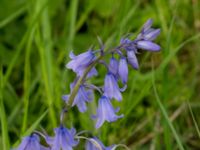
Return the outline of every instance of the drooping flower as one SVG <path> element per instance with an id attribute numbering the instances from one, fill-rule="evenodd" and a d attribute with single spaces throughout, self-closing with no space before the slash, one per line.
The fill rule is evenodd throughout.
<path id="1" fill-rule="evenodd" d="M 72 106 L 75 106 L 75 104 L 78 108 L 80 112 L 85 112 L 87 109 L 86 102 L 91 102 L 93 100 L 94 96 L 93 91 L 90 89 L 85 89 L 87 88 L 83 85 L 82 84 L 79 88 L 79 89 L 74 99 Z M 66 103 L 68 103 L 69 97 L 71 95 L 63 95 L 62 98 Z M 74 83 L 72 83 L 71 87 L 71 91 L 73 89 L 74 85 Z"/>
<path id="2" fill-rule="evenodd" d="M 150 41 L 144 40 L 140 41 L 138 41 L 137 44 L 136 43 L 138 49 L 142 49 L 152 51 L 159 51 L 160 50 L 160 46 Z"/>
<path id="3" fill-rule="evenodd" d="M 46 138 L 46 142 L 51 146 L 51 150 L 72 150 L 72 147 L 75 147 L 78 143 L 78 141 L 74 140 L 75 134 L 76 134 L 76 130 L 74 128 L 68 129 L 61 125 L 60 127 L 54 129 L 55 135 L 55 137 L 51 137 L 47 136 Z"/>
<path id="4" fill-rule="evenodd" d="M 114 98 L 119 101 L 123 100 L 122 99 L 122 96 L 120 90 L 120 88 L 119 87 L 116 79 L 112 73 L 107 73 L 107 74 L 104 81 L 104 95 L 110 99 Z"/>
<path id="5" fill-rule="evenodd" d="M 135 69 L 138 69 L 139 67 L 138 61 L 136 55 L 136 54 L 138 50 L 139 49 L 153 51 L 158 51 L 160 50 L 160 46 L 152 42 L 160 33 L 160 29 L 157 29 L 151 28 L 153 21 L 154 20 L 150 19 L 143 25 L 143 27 L 140 33 L 135 40 L 131 40 L 127 38 L 122 38 L 120 42 L 121 47 L 126 50 L 127 54 L 128 63 Z"/>
<path id="6" fill-rule="evenodd" d="M 98 106 L 96 115 L 93 116 L 93 119 L 97 119 L 96 126 L 94 127 L 98 128 L 102 126 L 102 125 L 105 121 L 112 122 L 116 121 L 118 119 L 123 117 L 123 114 L 118 116 L 119 115 L 114 114 L 116 113 L 120 110 L 118 109 L 114 109 L 110 101 L 110 99 L 105 96 L 103 96 L 99 99 L 98 104 Z"/>
<path id="7" fill-rule="evenodd" d="M 126 84 L 128 79 L 128 70 L 127 61 L 125 57 L 121 57 L 119 63 L 118 73 L 121 79 L 123 84 Z"/>
<path id="8" fill-rule="evenodd" d="M 77 56 L 73 54 L 73 52 L 70 53 L 70 57 L 72 60 L 65 66 L 69 69 L 72 69 L 78 76 L 82 76 L 85 70 L 96 58 L 94 52 L 92 50 L 88 50 L 88 51 L 78 55 Z M 97 71 L 94 67 L 88 74 L 88 78 L 89 77 L 96 75 L 97 75 Z"/>
<path id="9" fill-rule="evenodd" d="M 118 75 L 118 64 L 119 64 L 117 60 L 113 57 L 111 57 L 110 62 L 108 66 L 109 72 L 112 73 L 116 78 Z"/>
<path id="10" fill-rule="evenodd" d="M 127 51 L 127 55 L 128 63 L 133 67 L 131 68 L 138 69 L 139 67 L 138 61 L 136 55 L 134 51 Z"/>
<path id="11" fill-rule="evenodd" d="M 113 145 L 106 147 L 104 145 L 98 138 L 94 137 L 95 138 L 90 138 L 87 142 L 85 146 L 85 149 L 88 150 L 112 150 L 113 147 L 115 147 L 115 145 Z"/>
<path id="12" fill-rule="evenodd" d="M 45 147 L 41 145 L 40 144 L 39 136 L 35 134 L 33 134 L 31 135 L 23 138 L 23 139 L 21 143 L 18 147 L 19 148 L 13 149 L 16 150 L 50 150 L 50 148 Z"/>
<path id="13" fill-rule="evenodd" d="M 139 67 L 138 61 L 136 55 L 137 51 L 136 42 L 134 41 L 129 40 L 131 39 L 126 38 L 125 39 L 121 39 L 120 43 L 122 46 L 122 48 L 126 50 L 128 63 L 133 67 L 131 68 L 138 69 Z"/>

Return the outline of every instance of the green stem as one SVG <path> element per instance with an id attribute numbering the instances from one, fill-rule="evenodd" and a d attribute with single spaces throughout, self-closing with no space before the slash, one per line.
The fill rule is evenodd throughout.
<path id="1" fill-rule="evenodd" d="M 80 86 L 83 82 L 89 72 L 99 61 L 100 60 L 103 58 L 103 55 L 99 55 L 101 56 L 98 56 L 96 60 L 88 66 L 88 67 L 85 71 L 83 75 L 83 76 L 80 77 L 77 82 L 72 91 L 70 95 L 69 100 L 67 104 L 68 108 L 67 106 L 68 110 L 72 105 L 75 97 L 78 91 Z"/>
<path id="2" fill-rule="evenodd" d="M 88 66 L 84 72 L 83 76 L 81 76 L 78 80 L 71 93 L 66 107 L 67 107 L 67 110 L 70 109 L 73 103 L 75 97 L 78 91 L 80 86 L 83 82 L 90 70 L 102 59 L 104 55 L 111 53 L 112 53 L 117 49 L 122 49 L 124 45 L 123 44 L 117 47 L 113 48 L 112 48 L 106 51 L 105 49 L 104 53 L 97 57 L 97 59 L 92 63 Z"/>

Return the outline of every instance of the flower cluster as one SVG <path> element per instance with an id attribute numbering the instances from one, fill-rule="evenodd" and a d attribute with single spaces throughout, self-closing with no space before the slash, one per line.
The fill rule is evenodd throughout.
<path id="1" fill-rule="evenodd" d="M 140 33 L 134 41 L 128 38 L 122 38 L 119 45 L 111 50 L 106 52 L 103 48 L 101 51 L 96 50 L 89 50 L 83 53 L 76 56 L 71 52 L 70 55 L 71 61 L 65 66 L 69 69 L 72 69 L 76 74 L 77 76 L 73 84 L 83 76 L 84 76 L 84 71 L 96 62 L 96 64 L 100 63 L 104 64 L 107 70 L 107 74 L 105 75 L 104 84 L 103 88 L 98 87 L 98 89 L 102 95 L 99 100 L 98 103 L 97 113 L 92 118 L 97 120 L 96 123 L 96 128 L 100 128 L 105 121 L 110 122 L 115 121 L 124 116 L 115 114 L 119 111 L 120 108 L 114 109 L 111 103 L 112 98 L 118 101 L 122 101 L 122 96 L 121 92 L 125 90 L 127 86 L 128 76 L 128 63 L 135 69 L 139 69 L 139 64 L 136 55 L 138 50 L 159 51 L 161 47 L 152 41 L 160 34 L 160 29 L 155 29 L 151 28 L 152 24 L 152 20 L 150 18 L 144 25 Z M 78 87 L 77 94 L 74 99 L 72 106 L 77 106 L 80 112 L 85 112 L 87 109 L 86 102 L 91 102 L 93 97 L 92 92 L 96 86 L 90 86 L 86 87 L 86 80 L 83 80 L 80 86 Z M 102 59 L 104 58 L 98 60 L 98 58 L 96 55 L 104 56 L 105 54 L 109 55 L 110 53 L 111 57 L 108 64 Z M 89 71 L 86 77 L 87 79 L 92 77 L 97 74 L 97 70 L 93 67 Z M 69 99 L 70 95 L 63 95 L 63 99 L 67 104 Z M 121 89 L 118 85 L 120 81 L 124 85 Z M 71 86 L 71 91 L 74 91 L 74 86 Z M 119 57 L 119 60 L 116 59 Z"/>
<path id="2" fill-rule="evenodd" d="M 94 98 L 93 90 L 97 90 L 101 95 L 98 101 L 98 107 L 95 115 L 92 115 L 92 119 L 96 120 L 96 128 L 100 128 L 106 120 L 108 122 L 113 122 L 123 117 L 123 114 L 119 115 L 118 113 L 120 109 L 118 108 L 114 108 L 112 104 L 112 100 L 122 101 L 122 93 L 126 90 L 127 86 L 129 69 L 128 70 L 128 65 L 137 70 L 139 67 L 139 65 L 136 54 L 137 56 L 139 50 L 145 50 L 155 52 L 160 50 L 160 46 L 153 42 L 160 33 L 160 29 L 155 29 L 151 27 L 153 22 L 150 18 L 143 26 L 141 31 L 137 37 L 133 40 L 129 38 L 121 38 L 119 45 L 109 50 L 105 50 L 103 45 L 99 50 L 90 49 L 82 54 L 76 55 L 71 52 L 70 55 L 71 61 L 67 63 L 66 67 L 76 73 L 76 77 L 74 81 L 70 84 L 70 93 L 62 96 L 62 98 L 65 102 L 66 106 L 70 107 L 77 106 L 78 110 L 83 113 L 83 112 L 87 111 L 87 103 L 92 101 Z M 62 119 L 61 120 L 61 125 L 54 129 L 55 135 L 54 137 L 49 136 L 43 134 L 39 132 L 35 132 L 31 135 L 27 137 L 23 138 L 22 142 L 16 150 L 71 150 L 78 145 L 79 141 L 81 138 L 74 128 L 68 129 L 64 127 Z M 114 150 L 118 145 L 113 145 L 108 147 L 104 146 L 102 142 L 95 137 L 93 138 L 84 138 L 88 140 L 85 146 L 85 150 Z M 93 77 L 99 75 L 95 67 L 98 64 L 103 64 L 107 71 L 104 80 L 103 86 L 98 86 L 88 83 L 88 80 Z M 44 137 L 47 146 L 45 147 L 40 144 L 39 135 Z M 104 59 L 105 55 L 111 56 L 108 64 Z M 122 87 L 118 86 L 121 82 Z"/>
<path id="3" fill-rule="evenodd" d="M 23 138 L 21 144 L 14 150 L 72 150 L 74 146 L 76 146 L 79 142 L 79 140 L 75 140 L 76 132 L 76 131 L 74 128 L 68 129 L 61 125 L 60 127 L 54 129 L 55 135 L 55 137 L 53 137 L 42 135 L 42 133 L 35 133 L 29 136 Z M 88 138 L 87 140 L 88 140 L 85 145 L 85 149 L 88 150 L 111 150 L 115 147 L 117 147 L 117 145 L 112 145 L 108 147 L 103 146 L 105 145 L 97 138 L 96 137 L 92 138 Z M 38 135 L 36 134 L 41 134 L 44 138 L 46 142 L 48 145 L 46 147 L 40 144 L 40 139 Z M 76 138 L 78 139 L 79 137 L 77 136 Z"/>

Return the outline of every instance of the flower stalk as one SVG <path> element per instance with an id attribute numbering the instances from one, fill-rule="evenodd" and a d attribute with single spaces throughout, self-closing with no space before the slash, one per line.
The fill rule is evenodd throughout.
<path id="1" fill-rule="evenodd" d="M 75 96 L 76 96 L 79 89 L 81 85 L 84 81 L 87 76 L 87 75 L 90 71 L 103 57 L 103 55 L 99 55 L 101 56 L 98 56 L 96 60 L 89 65 L 84 72 L 83 76 L 80 77 L 77 81 L 69 97 L 69 99 L 67 105 L 67 109 L 70 109 L 73 103 Z"/>

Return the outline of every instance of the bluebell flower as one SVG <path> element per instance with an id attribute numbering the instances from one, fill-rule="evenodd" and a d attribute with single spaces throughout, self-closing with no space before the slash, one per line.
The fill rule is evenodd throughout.
<path id="1" fill-rule="evenodd" d="M 134 51 L 127 51 L 127 58 L 128 62 L 134 69 L 138 69 L 139 67 L 138 61 L 136 55 Z"/>
<path id="2" fill-rule="evenodd" d="M 108 68 L 110 73 L 112 73 L 116 78 L 118 75 L 118 61 L 113 57 L 111 57 L 110 62 Z"/>
<path id="3" fill-rule="evenodd" d="M 151 28 L 153 21 L 154 20 L 151 19 L 147 20 L 147 21 L 144 25 L 141 32 L 137 37 L 136 40 L 144 40 L 153 41 L 160 33 L 160 29 L 157 29 Z"/>
<path id="4" fill-rule="evenodd" d="M 135 42 L 130 40 L 131 39 L 125 38 L 126 39 L 122 38 L 120 41 L 120 45 L 123 46 L 121 47 L 127 51 L 134 51 L 136 54 L 137 50 L 136 47 Z"/>
<path id="5" fill-rule="evenodd" d="M 128 62 L 134 69 L 138 69 L 139 67 L 138 61 L 136 55 L 138 49 L 140 49 L 152 51 L 158 51 L 160 50 L 160 46 L 152 42 L 160 33 L 160 29 L 157 29 L 151 28 L 153 21 L 152 19 L 149 19 L 144 25 L 141 32 L 140 33 L 137 37 L 136 40 L 131 41 L 130 39 L 126 38 L 122 38 L 120 42 L 121 47 L 126 50 L 127 54 L 127 58 Z"/>
<path id="6" fill-rule="evenodd" d="M 104 95 L 109 98 L 111 99 L 114 98 L 119 101 L 123 100 L 122 99 L 122 97 L 119 86 L 118 85 L 117 80 L 112 73 L 107 73 L 107 74 L 104 81 Z"/>
<path id="7" fill-rule="evenodd" d="M 145 50 L 155 51 L 159 51 L 160 50 L 160 46 L 150 41 L 144 40 L 140 41 L 138 41 L 136 45 L 137 45 L 137 48 Z"/>
<path id="8" fill-rule="evenodd" d="M 14 150 L 50 150 L 50 148 L 45 147 L 41 145 L 40 144 L 39 136 L 35 134 L 33 134 L 31 135 L 23 138 L 23 139 L 20 145 Z"/>
<path id="9" fill-rule="evenodd" d="M 72 106 L 75 106 L 75 104 L 78 108 L 80 112 L 85 112 L 87 109 L 86 102 L 91 102 L 93 100 L 94 96 L 93 91 L 90 89 L 85 89 L 87 88 L 83 85 L 82 84 L 79 88 L 79 89 L 74 99 Z M 71 95 L 63 95 L 62 98 L 66 103 L 68 103 L 69 97 Z M 73 89 L 74 85 L 74 83 L 72 83 L 71 86 L 71 90 Z"/>
<path id="10" fill-rule="evenodd" d="M 126 50 L 127 54 L 127 57 L 128 63 L 133 67 L 131 68 L 138 69 L 139 67 L 138 61 L 136 55 L 137 52 L 136 41 L 131 41 L 131 40 L 127 38 L 123 39 L 123 37 L 120 42 L 120 43 L 122 46 L 122 48 Z"/>
<path id="11" fill-rule="evenodd" d="M 121 57 L 119 63 L 118 73 L 120 77 L 123 84 L 126 84 L 128 79 L 128 70 L 127 61 L 125 57 Z"/>
<path id="12" fill-rule="evenodd" d="M 101 150 L 99 149 L 104 150 L 112 150 L 114 146 L 115 147 L 117 145 L 112 145 L 108 147 L 104 146 L 104 145 L 98 138 L 94 137 L 95 138 L 90 138 L 87 142 L 85 148 L 85 150 Z"/>
<path id="13" fill-rule="evenodd" d="M 88 50 L 88 51 L 83 53 L 76 56 L 75 56 L 72 51 L 70 54 L 70 58 L 73 59 L 65 66 L 69 69 L 72 69 L 77 75 L 78 76 L 82 76 L 85 70 L 96 58 L 94 52 L 92 50 Z M 94 75 L 97 75 L 97 71 L 94 67 L 88 74 L 88 77 L 90 77 Z"/>
<path id="14" fill-rule="evenodd" d="M 112 122 L 116 121 L 118 119 L 123 117 L 123 115 L 119 115 L 119 116 L 114 113 L 116 113 L 120 110 L 118 109 L 114 109 L 110 101 L 110 99 L 105 96 L 103 96 L 99 99 L 98 104 L 98 106 L 96 115 L 93 116 L 93 119 L 97 119 L 96 126 L 94 127 L 98 128 L 102 126 L 102 125 L 105 121 Z"/>
<path id="15" fill-rule="evenodd" d="M 149 19 L 144 25 L 141 32 L 137 37 L 135 41 L 136 41 L 136 47 L 139 49 L 141 49 L 153 51 L 158 51 L 160 50 L 160 46 L 152 42 L 160 33 L 160 29 L 157 29 L 151 28 L 153 22 L 152 19 Z"/>
<path id="16" fill-rule="evenodd" d="M 75 147 L 78 143 L 78 141 L 74 140 L 75 134 L 76 134 L 76 130 L 74 128 L 68 129 L 64 127 L 62 125 L 59 127 L 54 129 L 55 135 L 55 137 L 51 137 L 47 136 L 46 138 L 46 142 L 51 146 L 51 150 L 72 150 L 72 147 Z"/>

